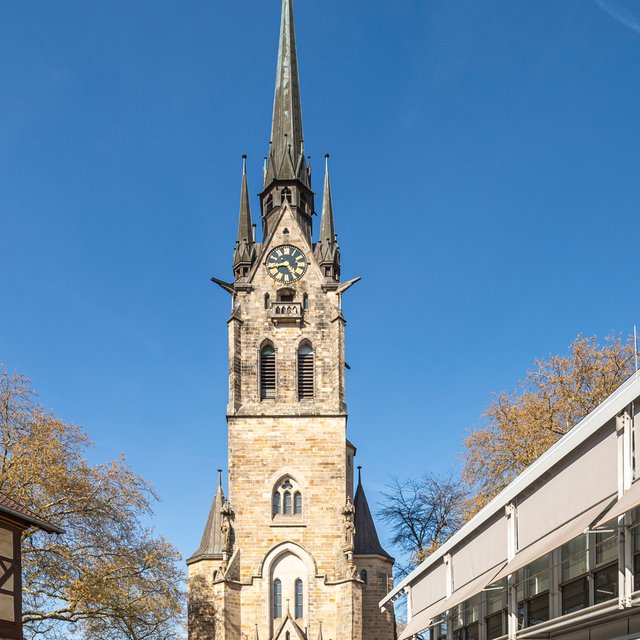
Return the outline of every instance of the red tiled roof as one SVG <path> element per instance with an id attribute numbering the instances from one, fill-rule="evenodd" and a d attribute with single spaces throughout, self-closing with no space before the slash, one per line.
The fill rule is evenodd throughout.
<path id="1" fill-rule="evenodd" d="M 23 522 L 30 525 L 36 526 L 49 533 L 64 533 L 61 529 L 42 519 L 38 514 L 17 502 L 5 494 L 0 492 L 0 514 L 6 514 Z"/>

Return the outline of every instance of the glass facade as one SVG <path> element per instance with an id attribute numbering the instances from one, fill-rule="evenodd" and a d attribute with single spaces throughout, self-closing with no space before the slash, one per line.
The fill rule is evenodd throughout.
<path id="1" fill-rule="evenodd" d="M 603 525 L 596 531 L 591 531 L 581 535 L 516 572 L 512 579 L 516 594 L 518 629 L 533 627 L 564 615 L 573 613 L 601 603 L 618 600 L 618 556 L 620 549 L 617 519 Z M 442 617 L 442 621 L 432 626 L 427 637 L 431 640 L 496 640 L 506 638 L 508 631 L 507 578 L 486 587 L 482 593 L 454 608 Z M 634 569 L 634 591 L 640 591 L 640 507 L 634 511 L 633 524 L 630 528 L 633 539 Z M 554 593 L 559 594 L 557 600 L 552 597 Z"/>

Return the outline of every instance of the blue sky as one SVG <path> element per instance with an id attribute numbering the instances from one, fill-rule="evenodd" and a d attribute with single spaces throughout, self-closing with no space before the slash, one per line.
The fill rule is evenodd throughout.
<path id="1" fill-rule="evenodd" d="M 639 320 L 638 277 L 640 130 L 640 7 L 632 0 L 351 0 L 295 1 L 307 152 L 315 158 L 315 191 L 321 191 L 323 153 L 330 152 L 337 228 L 342 248 L 344 277 L 364 277 L 347 295 L 349 437 L 357 444 L 371 503 L 390 476 L 455 469 L 463 439 L 497 391 L 515 386 L 535 358 L 564 350 L 577 334 L 628 333 Z M 214 489 L 216 467 L 226 467 L 227 338 L 228 296 L 209 282 L 211 275 L 229 279 L 239 200 L 241 155 L 248 153 L 250 187 L 256 194 L 269 135 L 280 9 L 278 0 L 238 2 L 143 0 L 5 2 L 0 2 L 0 362 L 31 377 L 44 405 L 63 419 L 83 425 L 96 442 L 91 459 L 106 460 L 125 452 L 132 467 L 154 483 L 162 497 L 154 524 L 188 556 L 197 545 Z"/>

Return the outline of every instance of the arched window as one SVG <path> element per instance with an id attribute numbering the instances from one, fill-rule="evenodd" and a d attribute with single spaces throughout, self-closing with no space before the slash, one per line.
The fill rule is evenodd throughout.
<path id="1" fill-rule="evenodd" d="M 295 582 L 295 618 L 299 619 L 303 618 L 304 609 L 303 606 L 303 583 L 301 579 L 297 579 Z"/>
<path id="2" fill-rule="evenodd" d="M 260 396 L 262 400 L 267 399 L 275 399 L 276 395 L 276 367 L 275 350 L 272 344 L 267 344 L 261 349 L 260 356 Z"/>
<path id="3" fill-rule="evenodd" d="M 273 495 L 272 506 L 272 516 L 275 516 L 281 513 L 281 496 L 279 492 L 275 492 Z"/>
<path id="4" fill-rule="evenodd" d="M 308 310 L 309 308 L 309 299 L 308 294 L 304 293 L 303 296 L 303 308 L 304 310 Z"/>
<path id="5" fill-rule="evenodd" d="M 291 190 L 287 187 L 285 187 L 282 191 L 282 202 L 284 203 L 285 201 L 289 203 L 292 203 L 292 194 Z"/>
<path id="6" fill-rule="evenodd" d="M 303 492 L 296 480 L 289 476 L 284 476 L 274 487 L 272 493 L 272 518 L 296 518 L 303 515 Z"/>
<path id="7" fill-rule="evenodd" d="M 266 201 L 266 214 L 268 215 L 273 209 L 273 196 L 269 195 Z"/>
<path id="8" fill-rule="evenodd" d="M 273 615 L 274 619 L 282 618 L 282 584 L 280 579 L 275 579 L 273 587 Z"/>
<path id="9" fill-rule="evenodd" d="M 307 343 L 301 345 L 298 351 L 298 393 L 299 399 L 314 398 L 314 353 L 311 345 Z"/>
<path id="10" fill-rule="evenodd" d="M 288 491 L 284 493 L 284 514 L 287 515 L 291 515 L 292 513 L 292 498 L 291 493 Z"/>
<path id="11" fill-rule="evenodd" d="M 360 573 L 360 578 L 366 585 L 368 582 L 368 575 L 367 571 L 363 569 Z"/>
<path id="12" fill-rule="evenodd" d="M 271 308 L 270 296 L 267 292 L 267 294 L 265 294 L 264 303 L 264 308 L 267 310 Z"/>

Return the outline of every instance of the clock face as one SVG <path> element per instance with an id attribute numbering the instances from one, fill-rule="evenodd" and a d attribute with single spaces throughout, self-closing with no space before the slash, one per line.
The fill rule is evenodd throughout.
<path id="1" fill-rule="evenodd" d="M 292 245 L 282 245 L 273 249 L 268 256 L 265 265 L 268 273 L 276 282 L 284 284 L 289 284 L 300 280 L 304 275 L 307 269 L 308 265 L 305 254 L 299 249 Z"/>

